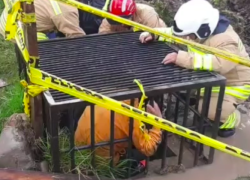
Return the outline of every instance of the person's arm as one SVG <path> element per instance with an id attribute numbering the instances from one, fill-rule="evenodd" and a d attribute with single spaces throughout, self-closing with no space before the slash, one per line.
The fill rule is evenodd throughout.
<path id="1" fill-rule="evenodd" d="M 166 39 L 162 37 L 160 37 L 156 35 L 152 34 L 148 32 L 143 32 L 142 34 L 141 32 L 139 39 L 141 42 L 142 43 L 146 43 L 153 40 L 161 41 L 172 42 L 170 39 Z M 171 35 L 173 34 L 172 32 L 172 28 L 170 27 L 160 27 L 158 28 L 153 28 L 156 30 L 162 33 L 169 34 L 167 35 Z"/>
<path id="2" fill-rule="evenodd" d="M 113 32 L 113 31 L 110 24 L 108 23 L 107 19 L 103 19 L 101 25 L 100 25 L 98 33 L 104 34 L 102 33 L 108 33 Z"/>
<path id="3" fill-rule="evenodd" d="M 65 36 L 70 38 L 75 37 L 80 37 L 85 35 L 85 33 L 81 27 L 79 25 L 79 17 L 78 13 L 70 11 L 69 12 L 65 12 L 61 14 L 54 16 L 52 19 L 53 22 L 58 31 L 59 31 L 66 35 Z"/>
<path id="4" fill-rule="evenodd" d="M 142 153 L 147 156 L 151 156 L 156 152 L 157 148 L 160 143 L 162 139 L 162 134 L 160 129 L 155 127 L 154 127 L 148 131 L 146 130 L 142 131 L 140 127 L 140 124 L 138 120 L 134 120 L 133 135 L 133 142 L 136 148 Z M 154 109 L 153 107 L 148 105 L 147 107 L 147 111 L 150 113 L 155 115 L 159 117 L 162 117 L 160 110 L 157 104 L 154 101 Z"/>
<path id="5" fill-rule="evenodd" d="M 237 64 L 233 62 L 220 58 L 210 54 L 201 55 L 197 53 L 183 51 L 179 50 L 178 53 L 177 58 L 175 64 L 185 68 L 190 69 L 208 70 L 217 72 L 221 74 L 225 74 L 232 70 L 232 69 L 236 67 Z M 216 48 L 235 54 L 239 54 L 239 51 L 236 43 L 233 42 L 225 44 L 222 44 Z"/>

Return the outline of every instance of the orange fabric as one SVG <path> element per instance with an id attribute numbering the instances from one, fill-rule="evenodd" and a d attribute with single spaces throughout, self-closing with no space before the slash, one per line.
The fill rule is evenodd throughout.
<path id="1" fill-rule="evenodd" d="M 133 142 L 135 146 L 139 151 L 147 156 L 153 155 L 157 148 L 157 146 L 161 140 L 161 133 L 160 129 L 156 128 L 152 128 L 149 132 L 144 132 L 149 134 L 151 138 L 148 141 L 139 127 L 139 121 L 134 120 L 133 129 Z M 95 143 L 105 142 L 110 141 L 110 121 L 111 115 L 110 110 L 97 106 L 95 106 Z M 91 122 L 90 107 L 87 107 L 79 120 L 77 129 L 75 133 L 75 137 L 76 145 L 80 146 L 81 145 L 91 145 Z M 129 137 L 129 117 L 121 115 L 122 114 L 115 113 L 114 139 L 124 139 Z M 114 164 L 117 164 L 119 160 L 121 155 L 125 153 L 128 146 L 127 142 L 122 143 L 118 143 L 114 145 Z M 110 157 L 110 145 L 102 147 L 96 149 L 96 155 L 108 158 Z M 138 107 L 138 100 L 135 101 L 135 107 Z M 127 100 L 123 103 L 130 104 L 130 100 Z"/>

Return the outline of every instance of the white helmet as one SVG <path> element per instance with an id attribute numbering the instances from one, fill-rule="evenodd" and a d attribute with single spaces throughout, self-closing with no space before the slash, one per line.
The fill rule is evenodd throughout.
<path id="1" fill-rule="evenodd" d="M 190 0 L 179 8 L 174 18 L 173 33 L 178 36 L 182 36 L 187 35 L 194 33 L 199 39 L 204 39 L 210 36 L 214 31 L 219 21 L 219 11 L 212 6 L 207 0 Z"/>

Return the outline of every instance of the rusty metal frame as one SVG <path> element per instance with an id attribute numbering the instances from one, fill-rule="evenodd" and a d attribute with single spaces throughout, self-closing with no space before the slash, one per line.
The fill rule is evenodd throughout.
<path id="1" fill-rule="evenodd" d="M 31 119 L 33 126 L 35 134 L 35 138 L 37 139 L 43 136 L 43 121 L 42 102 L 42 95 L 39 95 L 33 98 L 32 96 L 30 101 L 31 107 Z M 37 23 L 34 22 L 30 23 L 24 23 L 24 34 L 25 40 L 30 57 L 39 58 L 38 48 L 37 37 L 37 33 L 36 24 Z M 21 6 L 25 14 L 34 14 L 35 12 L 34 2 L 30 3 L 25 2 L 21 2 Z M 26 79 L 28 80 L 27 76 Z M 17 53 L 17 48 L 16 51 Z M 19 66 L 20 68 L 20 63 Z"/>

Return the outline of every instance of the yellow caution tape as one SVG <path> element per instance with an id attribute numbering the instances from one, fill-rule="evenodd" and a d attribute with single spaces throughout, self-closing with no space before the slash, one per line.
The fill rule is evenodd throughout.
<path id="1" fill-rule="evenodd" d="M 147 98 L 147 97 L 144 90 L 143 86 L 140 80 L 136 79 L 134 79 L 134 82 L 138 85 L 140 90 L 142 93 L 141 99 L 139 103 L 138 109 L 144 111 L 145 111 L 145 101 Z M 140 129 L 144 134 L 145 140 L 148 141 L 151 139 L 150 135 L 147 133 L 145 133 L 146 129 L 145 128 L 145 124 L 141 121 L 139 119 L 139 125 Z"/>
<path id="2" fill-rule="evenodd" d="M 30 116 L 30 96 L 34 97 L 38 95 L 43 92 L 48 90 L 49 89 L 38 85 L 28 85 L 28 84 L 25 80 L 21 80 L 21 82 L 20 82 L 24 88 L 25 89 L 24 94 L 23 100 L 24 112 L 29 118 Z"/>
<path id="3" fill-rule="evenodd" d="M 170 35 L 160 32 L 154 29 L 141 24 L 135 22 L 109 13 L 90 6 L 86 4 L 81 3 L 74 0 L 55 0 L 66 4 L 67 4 L 82 10 L 102 17 L 111 19 L 118 22 L 135 28 L 137 32 L 138 29 L 152 33 L 170 40 L 176 43 L 188 46 L 191 46 L 196 49 L 205 53 L 214 55 L 220 58 L 222 58 L 236 63 L 250 67 L 250 60 L 247 58 L 241 57 L 235 54 L 204 45 L 187 40 Z"/>
<path id="4" fill-rule="evenodd" d="M 28 83 L 26 81 L 22 80 L 21 83 L 24 88 L 25 88 L 24 93 L 23 100 L 24 112 L 29 118 L 31 117 L 30 114 L 31 114 L 30 111 L 30 99 L 27 91 Z"/>
<path id="5" fill-rule="evenodd" d="M 22 21 L 24 23 L 35 23 L 36 22 L 36 18 L 35 13 L 22 13 L 22 17 L 21 15 Z"/>
<path id="6" fill-rule="evenodd" d="M 18 21 L 17 26 L 17 30 L 15 35 L 15 39 L 18 46 L 23 56 L 25 61 L 28 62 L 29 62 L 29 58 L 30 59 L 27 47 L 25 43 L 24 34 L 22 27 L 22 25 L 20 21 Z"/>
<path id="7" fill-rule="evenodd" d="M 32 83 L 39 85 L 43 87 L 50 88 L 57 90 L 75 97 L 85 101 L 87 101 L 102 107 L 116 112 L 135 119 L 136 120 L 140 120 L 147 123 L 172 133 L 174 133 L 184 137 L 195 141 L 214 148 L 223 152 L 227 153 L 245 160 L 250 161 L 250 153 L 233 146 L 229 145 L 208 137 L 179 125 L 141 110 L 110 98 L 98 93 L 93 91 L 77 85 L 65 80 L 45 72 L 32 67 L 30 67 L 29 77 Z"/>
<path id="8" fill-rule="evenodd" d="M 145 106 L 145 101 L 147 98 L 147 97 L 144 90 L 143 86 L 140 80 L 136 79 L 133 81 L 138 85 L 141 92 L 142 92 L 142 96 L 139 104 L 138 109 L 143 110 L 145 109 L 144 104 Z"/>
<path id="9" fill-rule="evenodd" d="M 5 9 L 7 12 L 7 20 L 5 30 L 5 39 L 8 40 L 15 39 L 15 34 L 17 26 L 16 27 L 16 22 L 19 18 L 20 19 L 21 14 L 20 13 L 21 9 L 21 5 L 19 1 L 18 0 L 14 0 L 14 2 L 13 2 L 10 0 L 4 0 L 5 5 Z"/>
<path id="10" fill-rule="evenodd" d="M 39 86 L 30 86 L 30 90 L 32 89 L 35 91 L 27 91 L 30 95 L 34 96 L 49 88 L 57 90 L 75 97 L 80 99 L 97 105 L 135 119 L 145 122 L 154 126 L 162 129 L 179 135 L 214 148 L 245 160 L 250 161 L 250 153 L 233 146 L 226 144 L 208 137 L 179 125 L 136 108 L 115 100 L 93 91 L 77 85 L 65 80 L 50 74 L 42 71 L 33 67 L 28 63 L 27 70 L 31 83 Z M 82 4 L 72 0 L 57 0 L 79 8 L 86 11 L 103 17 L 107 17 L 122 23 L 133 26 L 140 29 L 174 40 L 179 41 L 183 44 L 184 42 L 187 45 L 191 45 L 189 41 L 184 40 L 158 32 L 156 32 L 150 28 L 125 19 L 121 18 L 99 10 L 90 6 Z M 26 56 L 26 62 L 30 62 L 29 61 L 29 54 L 25 45 L 23 33 L 21 26 L 18 23 L 18 28 L 14 27 L 10 32 L 16 34 L 16 38 L 19 43 L 18 47 L 20 48 L 23 55 Z M 222 51 L 218 51 L 218 56 L 229 60 L 232 58 L 235 59 L 231 61 L 238 62 L 244 65 L 244 61 L 237 56 L 232 54 L 226 54 Z M 206 46 L 201 46 L 195 43 L 192 43 L 193 47 L 197 49 L 197 47 L 210 48 Z M 213 52 L 217 52 L 217 50 L 206 51 L 210 53 Z M 27 84 L 23 82 L 23 84 L 27 89 Z M 245 64 L 249 67 L 249 62 Z M 19 27 L 19 31 L 15 32 L 17 31 Z"/>

